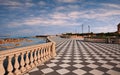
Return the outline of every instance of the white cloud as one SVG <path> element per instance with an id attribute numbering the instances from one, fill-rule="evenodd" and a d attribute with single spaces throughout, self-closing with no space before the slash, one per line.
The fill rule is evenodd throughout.
<path id="1" fill-rule="evenodd" d="M 38 4 L 43 6 L 47 4 L 43 1 L 40 1 Z"/>
<path id="2" fill-rule="evenodd" d="M 58 6 L 60 7 L 56 7 L 55 10 L 57 11 L 62 10 L 66 10 L 66 7 L 62 6 Z"/>
<path id="3" fill-rule="evenodd" d="M 0 1 L 0 5 L 13 6 L 21 6 L 23 4 L 17 1 L 14 1 L 6 0 L 1 2 Z"/>
<path id="4" fill-rule="evenodd" d="M 115 26 L 111 25 L 108 25 L 99 27 L 97 26 L 92 28 L 94 31 L 99 33 L 100 32 L 113 32 L 117 31 Z"/>
<path id="5" fill-rule="evenodd" d="M 67 8 L 72 9 L 80 9 L 81 8 L 80 5 L 68 5 Z"/>
<path id="6" fill-rule="evenodd" d="M 62 11 L 60 10 L 65 11 L 69 11 L 76 10 L 80 9 L 80 6 L 78 5 L 67 5 L 63 6 L 59 6 L 55 8 L 55 11 Z"/>
<path id="7" fill-rule="evenodd" d="M 85 13 L 84 12 L 74 11 L 72 12 L 71 12 L 67 15 L 71 18 L 76 18 L 74 19 L 78 18 L 82 18 L 80 17 L 83 16 L 83 13 L 85 16 Z"/>
<path id="8" fill-rule="evenodd" d="M 70 3 L 77 2 L 79 0 L 56 0 L 59 2 Z"/>
<path id="9" fill-rule="evenodd" d="M 120 10 L 108 10 L 102 9 L 104 10 L 95 9 L 97 10 L 93 10 L 85 11 L 87 10 L 83 11 L 73 11 L 68 14 L 69 17 L 78 19 L 81 18 L 91 19 L 102 20 L 106 19 L 112 16 L 119 15 L 120 15 Z M 101 11 L 102 12 L 97 12 L 97 11 Z"/>
<path id="10" fill-rule="evenodd" d="M 35 5 L 34 3 L 26 2 L 25 5 L 27 7 L 31 7 Z"/>
<path id="11" fill-rule="evenodd" d="M 110 12 L 109 11 L 105 11 L 101 10 L 104 12 L 100 13 L 95 12 L 97 11 L 91 10 L 89 11 L 73 11 L 66 13 L 62 12 L 64 13 L 57 12 L 51 13 L 47 15 L 42 16 L 44 17 L 39 16 L 35 17 L 36 16 L 32 16 L 30 19 L 30 17 L 26 18 L 25 19 L 18 22 L 10 22 L 8 26 L 17 27 L 15 26 L 28 25 L 30 26 L 39 25 L 37 26 L 42 25 L 53 25 L 57 26 L 57 25 L 61 26 L 68 25 L 66 26 L 75 25 L 80 25 L 80 22 L 77 22 L 75 21 L 83 18 L 86 19 L 93 19 L 103 21 L 103 22 L 111 16 L 116 15 L 120 15 L 120 11 L 119 10 L 115 10 Z"/>
<path id="12" fill-rule="evenodd" d="M 32 26 L 37 25 L 47 25 L 45 26 L 51 25 L 60 26 L 69 25 L 67 26 L 72 25 L 77 24 L 72 21 L 70 22 L 66 20 L 60 19 L 62 18 L 59 18 L 55 19 L 57 18 L 49 19 L 37 18 L 33 18 L 28 20 L 23 21 L 23 24 Z"/>
<path id="13" fill-rule="evenodd" d="M 69 18 L 66 13 L 62 13 L 56 12 L 50 15 L 50 17 L 54 19 L 69 19 Z"/>
<path id="14" fill-rule="evenodd" d="M 0 5 L 3 5 L 7 7 L 5 8 L 14 9 L 18 9 L 16 8 L 21 9 L 25 9 L 25 8 L 34 6 L 35 4 L 29 1 L 26 1 L 23 3 L 19 1 L 14 1 L 8 0 L 4 0 L 0 2 Z"/>
<path id="15" fill-rule="evenodd" d="M 108 3 L 102 3 L 101 5 L 108 8 L 108 7 L 112 8 L 116 8 L 120 9 L 120 5 L 116 4 Z"/>
<path id="16" fill-rule="evenodd" d="M 54 26 L 68 26 L 75 25 L 79 25 L 79 23 L 77 23 L 70 18 L 66 15 L 61 13 L 58 13 L 54 14 L 49 16 L 51 17 L 46 16 L 48 17 L 38 17 L 40 16 L 36 17 L 27 18 L 25 19 L 20 21 L 10 22 L 8 26 L 11 27 L 16 27 L 25 25 L 32 26 L 51 26 L 49 25 Z"/>

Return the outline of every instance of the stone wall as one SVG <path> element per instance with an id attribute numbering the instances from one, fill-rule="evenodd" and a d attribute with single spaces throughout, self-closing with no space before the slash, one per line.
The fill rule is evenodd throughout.
<path id="1" fill-rule="evenodd" d="M 93 38 L 95 39 L 91 38 L 84 38 L 84 41 L 92 42 L 96 42 L 105 43 L 106 41 L 106 39 L 97 39 Z"/>
<path id="2" fill-rule="evenodd" d="M 107 43 L 120 44 L 120 39 L 119 38 L 115 38 L 105 39 L 93 38 L 84 38 L 84 41 L 93 42 L 106 43 Z"/>

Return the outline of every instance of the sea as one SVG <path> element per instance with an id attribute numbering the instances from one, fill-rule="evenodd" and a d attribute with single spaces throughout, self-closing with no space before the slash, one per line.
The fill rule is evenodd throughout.
<path id="1" fill-rule="evenodd" d="M 33 40 L 31 42 L 26 42 L 26 41 L 19 42 L 20 46 L 14 46 L 14 44 L 8 43 L 7 44 L 0 44 L 0 51 L 2 51 L 2 50 L 9 50 L 9 49 L 13 49 L 14 48 L 26 47 L 26 46 L 37 45 L 38 44 L 46 43 L 46 38 L 37 38 L 33 36 L 0 36 L 0 39 L 6 39 L 6 38 L 24 38 L 29 40 Z M 2 46 L 10 46 L 13 47 L 13 48 L 3 48 Z M 13 47 L 14 46 L 14 47 Z"/>

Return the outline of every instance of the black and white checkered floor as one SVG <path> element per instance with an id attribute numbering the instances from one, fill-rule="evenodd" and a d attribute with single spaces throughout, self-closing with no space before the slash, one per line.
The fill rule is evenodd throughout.
<path id="1" fill-rule="evenodd" d="M 120 45 L 116 44 L 111 44 L 95 43 L 85 42 L 77 40 L 67 39 L 53 38 L 53 40 L 57 43 L 56 48 L 57 52 L 57 56 L 53 59 L 52 59 L 45 63 L 35 68 L 28 73 L 24 74 L 27 75 L 120 75 Z"/>

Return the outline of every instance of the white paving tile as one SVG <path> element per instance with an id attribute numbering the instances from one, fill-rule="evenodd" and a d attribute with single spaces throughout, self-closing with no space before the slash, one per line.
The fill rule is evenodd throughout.
<path id="1" fill-rule="evenodd" d="M 103 75 L 105 73 L 103 72 L 95 69 L 89 72 L 93 74 L 96 75 Z"/>
<path id="2" fill-rule="evenodd" d="M 97 61 L 100 63 L 107 63 L 107 61 L 101 60 Z"/>
<path id="3" fill-rule="evenodd" d="M 116 67 L 120 68 L 120 64 L 117 64 Z"/>
<path id="4" fill-rule="evenodd" d="M 71 60 L 62 60 L 62 62 L 67 63 L 71 62 Z"/>
<path id="5" fill-rule="evenodd" d="M 62 75 L 63 74 L 65 74 L 71 71 L 67 70 L 68 69 L 60 69 L 55 71 L 59 72 L 58 73 Z"/>
<path id="6" fill-rule="evenodd" d="M 87 67 L 93 68 L 97 68 L 98 66 L 94 64 L 90 64 L 86 66 L 89 66 Z"/>
<path id="7" fill-rule="evenodd" d="M 71 66 L 68 64 L 62 64 L 58 66 L 64 67 L 63 68 Z"/>
<path id="8" fill-rule="evenodd" d="M 81 60 L 73 60 L 73 62 L 78 63 L 84 62 Z"/>
<path id="9" fill-rule="evenodd" d="M 96 61 L 90 60 L 85 61 L 89 63 L 94 63 Z"/>
<path id="10" fill-rule="evenodd" d="M 64 57 L 64 59 L 71 59 L 71 57 Z"/>
<path id="11" fill-rule="evenodd" d="M 109 70 L 107 73 L 111 75 L 120 75 L 120 72 L 115 71 L 113 70 Z"/>
<path id="12" fill-rule="evenodd" d="M 81 69 L 77 69 L 73 71 L 72 72 L 78 75 L 82 75 L 86 73 L 87 73 L 87 72 Z"/>
<path id="13" fill-rule="evenodd" d="M 114 66 L 106 64 L 104 64 L 101 66 L 109 69 L 110 69 L 114 67 Z"/>
<path id="14" fill-rule="evenodd" d="M 53 67 L 57 65 L 55 63 L 51 63 L 49 64 L 45 64 L 49 67 Z"/>
<path id="15" fill-rule="evenodd" d="M 81 64 L 74 64 L 76 65 L 72 65 L 77 68 L 81 68 L 85 66 Z"/>
<path id="16" fill-rule="evenodd" d="M 56 62 L 59 62 L 59 60 L 49 60 L 54 63 Z"/>
<path id="17" fill-rule="evenodd" d="M 53 69 L 49 68 L 44 68 L 46 69 L 42 69 L 41 71 L 46 74 L 54 71 Z"/>

